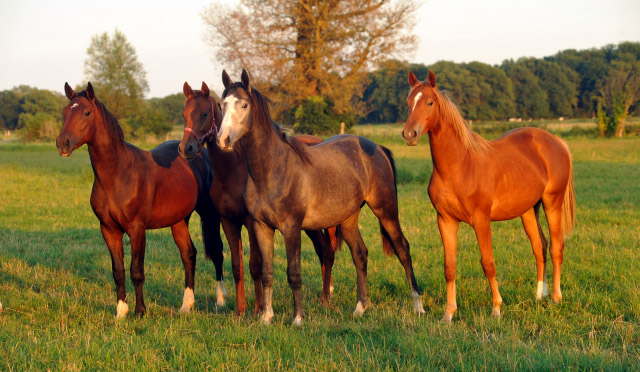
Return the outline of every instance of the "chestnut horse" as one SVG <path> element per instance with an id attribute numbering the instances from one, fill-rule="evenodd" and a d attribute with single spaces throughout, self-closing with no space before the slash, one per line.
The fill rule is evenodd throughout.
<path id="1" fill-rule="evenodd" d="M 237 149 L 231 152 L 224 152 L 217 146 L 215 136 L 221 124 L 221 111 L 214 97 L 210 95 L 209 87 L 203 82 L 200 91 L 194 91 L 186 81 L 182 90 L 186 98 L 183 114 L 185 122 L 185 131 L 179 147 L 180 154 L 187 159 L 194 157 L 206 143 L 210 162 L 216 175 L 210 193 L 211 198 L 220 215 L 221 223 L 231 251 L 232 265 L 237 297 L 236 313 L 241 316 L 247 308 L 244 284 L 244 273 L 242 253 L 241 229 L 243 225 L 247 227 L 250 249 L 250 271 L 254 284 L 256 297 L 255 312 L 260 312 L 263 306 L 262 285 L 262 260 L 255 237 L 253 226 L 253 220 L 246 207 L 243 196 L 248 177 L 248 171 L 243 152 Z M 331 270 L 334 260 L 334 252 L 339 246 L 340 242 L 335 234 L 337 229 L 333 228 L 326 231 L 306 231 L 313 244 L 322 266 L 323 282 L 323 300 L 328 301 L 333 288 L 331 284 Z M 300 136 L 297 138 L 310 145 L 320 143 L 322 139 L 312 136 Z"/>
<path id="2" fill-rule="evenodd" d="M 196 251 L 188 230 L 189 218 L 195 209 L 202 219 L 202 231 L 207 255 L 212 259 L 216 268 L 218 282 L 222 282 L 222 243 L 219 232 L 219 217 L 213 206 L 208 194 L 213 176 L 211 168 L 206 159 L 185 160 L 178 156 L 178 141 L 165 142 L 149 152 L 145 151 L 125 142 L 122 130 L 117 121 L 96 97 L 90 82 L 85 91 L 76 94 L 69 85 L 65 83 L 65 91 L 70 103 L 63 109 L 64 125 L 55 143 L 61 156 L 68 157 L 76 149 L 86 143 L 95 177 L 90 200 L 93 210 L 100 222 L 101 231 L 111 255 L 113 275 L 117 292 L 117 318 L 126 317 L 127 311 L 122 234 L 129 235 L 131 243 L 131 276 L 136 292 L 136 314 L 143 315 L 146 311 L 142 290 L 144 279 L 144 259 L 147 229 L 155 229 L 170 226 L 175 243 L 179 248 L 185 271 L 185 290 L 181 312 L 188 312 L 194 304 L 194 277 L 196 262 Z"/>
<path id="3" fill-rule="evenodd" d="M 315 146 L 305 146 L 301 141 L 284 133 L 271 119 L 268 100 L 252 87 L 248 73 L 243 69 L 241 82 L 232 83 L 227 73 L 223 71 L 224 92 L 222 96 L 223 120 L 218 136 L 218 144 L 222 150 L 231 151 L 239 145 L 244 155 L 249 173 L 244 199 L 248 209 L 254 220 L 254 228 L 263 260 L 264 311 L 262 321 L 268 325 L 273 317 L 272 297 L 274 241 L 275 228 L 283 234 L 288 263 L 287 273 L 294 300 L 294 325 L 301 325 L 304 314 L 301 304 L 301 274 L 300 263 L 301 229 L 317 230 L 339 225 L 342 236 L 350 248 L 357 271 L 357 303 L 354 316 L 362 315 L 367 305 L 367 249 L 359 232 L 358 219 L 361 208 L 366 202 L 379 220 L 385 254 L 395 253 L 404 267 L 414 302 L 414 311 L 422 313 L 421 292 L 414 275 L 408 243 L 403 234 L 398 219 L 397 193 L 394 161 L 389 150 L 362 137 L 346 135 L 332 137 Z"/>
<path id="4" fill-rule="evenodd" d="M 433 171 L 428 190 L 431 201 L 437 211 L 437 221 L 444 247 L 447 306 L 442 321 L 450 322 L 457 308 L 455 286 L 457 235 L 460 220 L 473 226 L 480 249 L 482 266 L 491 288 L 493 299 L 493 315 L 499 318 L 502 301 L 498 288 L 492 246 L 490 222 L 520 217 L 533 249 L 537 264 L 537 283 L 536 298 L 540 299 L 547 295 L 546 268 L 547 242 L 539 221 L 539 209 L 541 204 L 546 214 L 551 240 L 550 252 L 553 263 L 553 302 L 561 301 L 560 277 L 565 237 L 569 236 L 575 224 L 575 202 L 571 154 L 566 143 L 548 132 L 537 128 L 520 128 L 509 131 L 495 141 L 487 141 L 467 128 L 457 108 L 448 97 L 437 89 L 435 74 L 430 70 L 427 82 L 418 81 L 412 70 L 408 75 L 411 88 L 407 101 L 410 113 L 402 133 L 407 145 L 415 146 L 423 134 L 428 133 L 433 165 Z"/>

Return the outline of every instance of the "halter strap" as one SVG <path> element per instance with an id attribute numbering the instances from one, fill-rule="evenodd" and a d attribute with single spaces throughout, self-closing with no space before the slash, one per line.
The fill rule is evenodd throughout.
<path id="1" fill-rule="evenodd" d="M 198 142 L 198 152 L 199 154 L 205 144 L 209 139 L 213 137 L 217 134 L 217 130 L 215 126 L 215 113 L 213 101 L 209 101 L 211 102 L 211 114 L 212 112 L 211 128 L 206 132 L 200 135 L 191 128 L 185 126 L 184 131 L 191 133 L 195 137 Z"/>

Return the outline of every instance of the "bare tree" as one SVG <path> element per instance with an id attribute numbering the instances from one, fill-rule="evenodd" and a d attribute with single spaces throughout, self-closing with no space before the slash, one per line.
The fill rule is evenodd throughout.
<path id="1" fill-rule="evenodd" d="M 216 4 L 211 5 L 201 16 L 209 30 L 206 39 L 213 48 L 219 61 L 235 70 L 246 68 L 252 73 L 252 80 L 276 102 L 275 114 L 281 114 L 286 110 L 290 112 L 308 97 L 321 96 L 331 101 L 334 111 L 339 114 L 346 113 L 363 114 L 364 107 L 358 98 L 362 95 L 366 81 L 366 74 L 370 69 L 389 57 L 399 58 L 415 46 L 415 37 L 410 33 L 414 25 L 413 16 L 418 4 L 411 0 L 240 0 L 240 6 L 233 9 Z M 286 119 L 283 114 L 278 119 Z"/>

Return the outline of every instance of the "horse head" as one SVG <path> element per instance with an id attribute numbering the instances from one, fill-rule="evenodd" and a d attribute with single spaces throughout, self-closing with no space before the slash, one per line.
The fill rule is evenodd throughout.
<path id="1" fill-rule="evenodd" d="M 63 109 L 64 125 L 59 135 L 56 140 L 56 145 L 61 156 L 68 157 L 76 149 L 86 143 L 91 141 L 95 133 L 95 123 L 96 117 L 100 115 L 96 105 L 96 100 L 93 88 L 90 82 L 89 82 L 85 91 L 76 94 L 67 82 L 65 85 L 65 92 L 67 97 L 70 101 Z"/>
<path id="2" fill-rule="evenodd" d="M 439 105 L 437 103 L 439 96 L 437 93 L 435 73 L 429 71 L 428 82 L 419 81 L 411 70 L 409 73 L 409 81 L 411 88 L 410 92 L 407 98 L 407 102 L 409 109 L 409 116 L 404 126 L 402 135 L 408 145 L 413 146 L 418 144 L 420 137 L 428 131 L 433 129 L 438 122 L 439 114 Z"/>
<path id="3" fill-rule="evenodd" d="M 252 109 L 257 105 L 253 98 L 251 84 L 249 75 L 247 71 L 243 69 L 240 83 L 233 83 L 227 72 L 223 70 L 222 78 L 225 89 L 222 96 L 222 123 L 217 138 L 218 146 L 225 151 L 231 151 L 237 140 L 247 133 L 251 129 L 252 121 Z"/>
<path id="4" fill-rule="evenodd" d="M 193 91 L 186 81 L 183 87 L 183 92 L 186 98 L 183 112 L 183 116 L 185 123 L 184 133 L 178 149 L 181 156 L 188 159 L 199 153 L 206 142 L 213 138 L 219 129 L 221 118 L 221 111 L 214 97 L 210 95 L 209 89 L 206 83 L 202 82 L 201 91 Z"/>

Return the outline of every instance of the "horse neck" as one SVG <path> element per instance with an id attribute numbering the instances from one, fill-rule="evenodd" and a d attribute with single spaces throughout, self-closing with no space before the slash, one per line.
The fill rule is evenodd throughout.
<path id="1" fill-rule="evenodd" d="M 268 187 L 269 183 L 279 177 L 283 177 L 285 172 L 277 171 L 282 169 L 277 165 L 286 161 L 287 153 L 293 153 L 293 150 L 285 143 L 279 139 L 279 135 L 275 130 L 271 124 L 266 126 L 254 123 L 251 129 L 247 135 L 247 139 L 243 145 L 246 162 L 249 175 L 256 185 L 258 189 Z M 266 131 L 272 131 L 270 134 Z"/>
<path id="2" fill-rule="evenodd" d="M 96 119 L 95 132 L 93 137 L 87 144 L 88 150 L 96 181 L 106 187 L 108 187 L 113 183 L 116 176 L 124 171 L 129 155 L 125 144 L 121 143 L 110 135 L 105 118 L 101 117 Z"/>
<path id="3" fill-rule="evenodd" d="M 429 142 L 434 169 L 434 172 L 445 174 L 455 171 L 463 161 L 471 155 L 470 151 L 466 148 L 454 129 L 452 124 L 447 122 L 441 117 L 433 129 L 429 130 Z"/>

